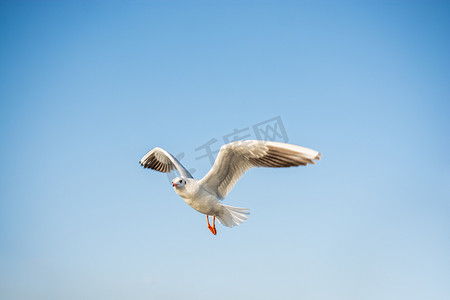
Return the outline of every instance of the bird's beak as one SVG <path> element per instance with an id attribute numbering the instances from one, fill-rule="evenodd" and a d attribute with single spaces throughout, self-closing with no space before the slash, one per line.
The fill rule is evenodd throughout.
<path id="1" fill-rule="evenodd" d="M 175 187 L 178 185 L 176 183 L 172 183 L 172 186 Z"/>

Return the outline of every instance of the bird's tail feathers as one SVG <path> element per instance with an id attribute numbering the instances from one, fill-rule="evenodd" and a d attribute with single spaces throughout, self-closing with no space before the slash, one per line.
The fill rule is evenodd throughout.
<path id="1" fill-rule="evenodd" d="M 220 222 L 220 223 L 224 225 L 224 226 L 231 227 L 239 225 L 249 218 L 246 216 L 250 214 L 249 209 L 245 208 L 234 207 L 222 204 L 222 212 L 216 216 Z"/>

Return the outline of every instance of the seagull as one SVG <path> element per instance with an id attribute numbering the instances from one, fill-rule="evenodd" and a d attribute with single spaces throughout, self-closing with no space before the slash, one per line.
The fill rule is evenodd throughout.
<path id="1" fill-rule="evenodd" d="M 247 220 L 249 213 L 249 209 L 229 206 L 221 203 L 239 179 L 250 169 L 254 167 L 271 167 L 278 168 L 314 164 L 314 160 L 320 160 L 321 154 L 315 150 L 291 144 L 270 141 L 254 140 L 246 140 L 229 143 L 222 146 L 210 171 L 200 180 L 196 180 L 188 171 L 173 155 L 158 147 L 151 150 L 143 156 L 139 163 L 143 167 L 166 173 L 177 170 L 180 175 L 172 180 L 173 189 L 186 203 L 199 212 L 206 215 L 208 228 L 214 236 L 218 233 L 214 224 L 216 217 L 222 225 L 229 227 L 237 226 Z M 208 220 L 212 215 L 212 227 Z"/>

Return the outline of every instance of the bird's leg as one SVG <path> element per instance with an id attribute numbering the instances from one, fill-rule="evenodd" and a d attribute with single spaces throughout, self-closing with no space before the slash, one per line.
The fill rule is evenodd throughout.
<path id="1" fill-rule="evenodd" d="M 215 214 L 213 217 L 213 226 L 212 227 L 214 232 L 213 233 L 215 236 L 217 232 L 215 225 Z"/>
<path id="2" fill-rule="evenodd" d="M 207 214 L 207 224 L 208 228 L 212 233 L 212 234 L 216 235 L 217 232 L 215 228 L 215 215 L 213 218 L 213 226 L 212 228 L 209 222 L 209 217 Z"/>

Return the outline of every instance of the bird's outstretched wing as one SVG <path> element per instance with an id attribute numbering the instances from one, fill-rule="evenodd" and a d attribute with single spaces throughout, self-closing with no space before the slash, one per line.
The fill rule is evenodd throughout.
<path id="1" fill-rule="evenodd" d="M 145 168 L 149 168 L 160 172 L 167 173 L 175 169 L 179 172 L 182 177 L 187 178 L 193 178 L 192 176 L 182 165 L 176 158 L 166 151 L 158 147 L 156 147 L 150 151 L 141 159 L 139 163 Z"/>
<path id="2" fill-rule="evenodd" d="M 266 141 L 249 140 L 247 141 L 240 141 L 227 144 L 221 147 L 214 165 L 204 178 L 199 182 L 211 193 L 216 195 L 219 199 L 223 199 L 231 190 L 236 182 L 252 167 L 287 167 L 311 164 L 314 164 L 314 160 L 319 160 L 321 156 L 317 151 L 307 148 L 295 145 L 283 143 Z"/>

